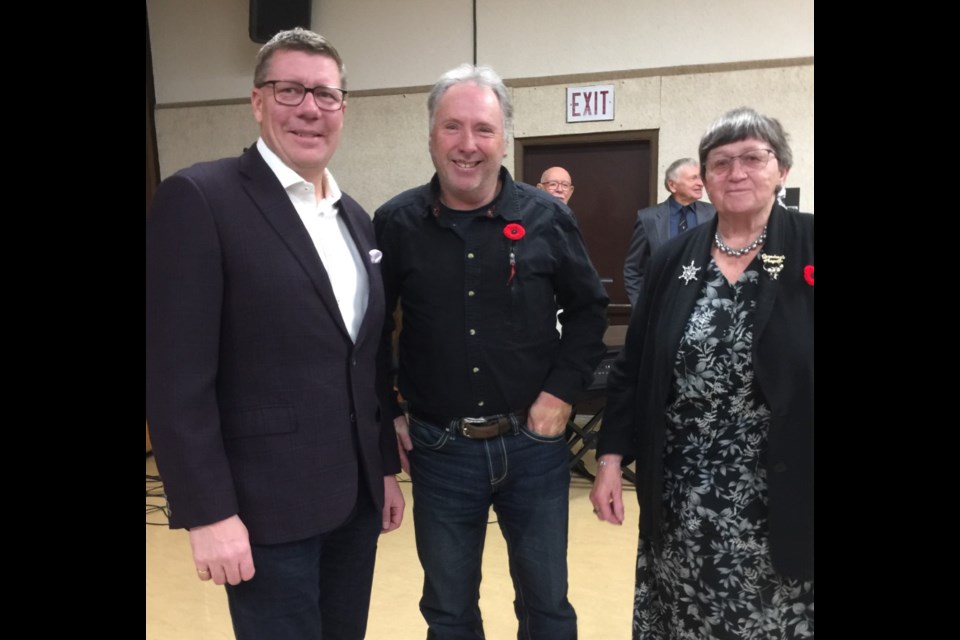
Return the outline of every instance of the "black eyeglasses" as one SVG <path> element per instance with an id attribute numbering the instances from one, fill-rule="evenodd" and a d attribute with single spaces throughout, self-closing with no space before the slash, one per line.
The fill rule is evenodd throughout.
<path id="1" fill-rule="evenodd" d="M 257 89 L 267 85 L 273 85 L 273 94 L 277 103 L 287 106 L 300 106 L 308 92 L 312 94 L 318 108 L 325 111 L 339 111 L 342 107 L 347 91 L 339 88 L 325 86 L 307 87 L 300 83 L 292 81 L 267 81 L 260 84 Z"/>

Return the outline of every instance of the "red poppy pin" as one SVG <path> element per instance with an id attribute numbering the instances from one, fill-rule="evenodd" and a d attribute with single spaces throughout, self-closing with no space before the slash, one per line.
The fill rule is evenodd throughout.
<path id="1" fill-rule="evenodd" d="M 814 286 L 814 264 L 804 266 L 804 279 L 810 286 Z"/>
<path id="2" fill-rule="evenodd" d="M 510 223 L 505 226 L 503 232 L 505 236 L 510 240 L 521 240 L 525 235 L 525 230 L 523 226 L 517 223 Z"/>
<path id="3" fill-rule="evenodd" d="M 506 238 L 512 241 L 521 240 L 525 235 L 525 230 L 523 226 L 517 223 L 510 223 L 505 226 L 503 232 Z M 509 287 L 516 274 L 516 260 L 513 241 L 511 243 L 509 258 L 510 268 L 510 273 L 507 283 Z"/>

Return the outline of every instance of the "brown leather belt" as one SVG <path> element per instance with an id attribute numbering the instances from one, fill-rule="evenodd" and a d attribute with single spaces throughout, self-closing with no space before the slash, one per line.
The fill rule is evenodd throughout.
<path id="1" fill-rule="evenodd" d="M 410 413 L 425 423 L 446 427 L 452 424 L 457 433 L 469 439 L 490 439 L 509 432 L 513 430 L 513 423 L 511 417 L 516 417 L 520 426 L 526 425 L 527 411 L 516 412 L 509 414 L 473 418 L 469 417 L 454 419 L 441 419 L 434 416 L 417 411 L 413 411 Z"/>

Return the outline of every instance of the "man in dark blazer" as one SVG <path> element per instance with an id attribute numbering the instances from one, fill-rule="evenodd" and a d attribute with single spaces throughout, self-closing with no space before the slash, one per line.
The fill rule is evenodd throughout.
<path id="1" fill-rule="evenodd" d="M 341 192 L 327 166 L 338 145 L 346 105 L 342 62 L 337 51 L 318 34 L 299 29 L 279 33 L 259 51 L 251 100 L 261 139 L 239 157 L 198 164 L 175 174 L 159 187 L 147 225 L 146 271 L 147 339 L 146 413 L 174 528 L 188 528 L 198 578 L 226 586 L 236 638 L 363 638 L 365 630 L 378 536 L 399 527 L 405 505 L 394 474 L 400 470 L 394 432 L 380 427 L 376 356 L 384 315 L 382 280 L 370 217 L 357 202 Z"/>
<path id="2" fill-rule="evenodd" d="M 670 239 L 691 228 L 709 220 L 717 213 L 712 205 L 699 201 L 703 193 L 703 183 L 700 176 L 698 161 L 692 158 L 683 158 L 672 162 L 666 171 L 664 185 L 672 195 L 662 203 L 639 211 L 624 266 L 624 285 L 631 305 L 635 306 L 642 288 L 647 268 L 652 254 Z"/>

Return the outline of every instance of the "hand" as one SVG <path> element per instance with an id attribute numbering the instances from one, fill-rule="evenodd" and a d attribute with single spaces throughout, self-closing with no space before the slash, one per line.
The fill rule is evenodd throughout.
<path id="1" fill-rule="evenodd" d="M 407 419 L 404 415 L 394 418 L 394 425 L 396 433 L 401 466 L 404 471 L 409 474 L 409 462 L 407 452 L 413 449 L 413 444 L 409 434 L 409 427 Z"/>
<path id="2" fill-rule="evenodd" d="M 527 427 L 535 434 L 548 438 L 564 433 L 572 410 L 572 406 L 559 398 L 543 390 L 530 408 L 527 420 Z"/>
<path id="3" fill-rule="evenodd" d="M 191 528 L 188 533 L 199 578 L 204 581 L 212 579 L 215 584 L 220 585 L 227 583 L 235 585 L 253 578 L 255 571 L 247 529 L 238 516 L 234 515 L 229 518 L 207 525 Z"/>
<path id="4" fill-rule="evenodd" d="M 622 496 L 622 485 L 621 468 L 622 456 L 615 454 L 606 454 L 600 457 L 606 464 L 599 466 L 590 496 L 590 500 L 594 507 L 594 512 L 600 520 L 619 525 L 623 523 L 624 517 L 624 508 Z"/>
<path id="5" fill-rule="evenodd" d="M 382 516 L 382 533 L 387 533 L 400 527 L 402 522 L 405 505 L 405 501 L 395 475 L 384 476 L 384 504 Z"/>

